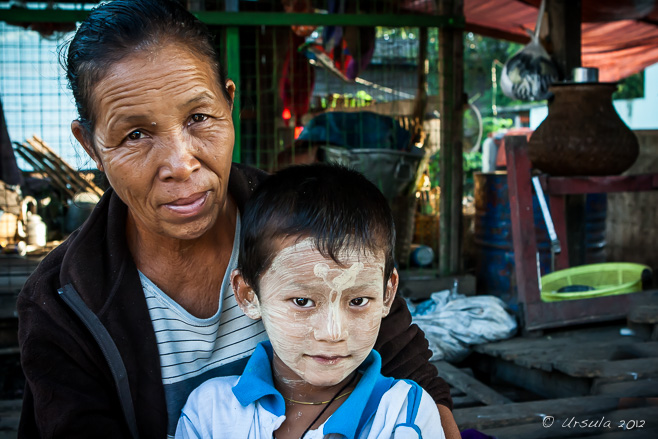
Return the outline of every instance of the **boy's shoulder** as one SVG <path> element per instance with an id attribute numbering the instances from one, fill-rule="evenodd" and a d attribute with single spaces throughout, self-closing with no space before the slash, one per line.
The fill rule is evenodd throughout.
<path id="1" fill-rule="evenodd" d="M 211 402 L 220 402 L 224 404 L 234 398 L 232 390 L 241 377 L 236 375 L 234 376 L 226 376 L 213 378 L 204 382 L 191 392 L 183 411 L 193 411 L 198 412 L 200 408 L 208 407 L 215 404 L 208 404 Z"/>
<path id="2" fill-rule="evenodd" d="M 366 429 L 367 434 L 363 436 L 369 439 L 379 437 L 391 437 L 395 433 L 397 437 L 411 438 L 430 437 L 437 439 L 445 438 L 440 422 L 440 414 L 431 396 L 419 385 L 415 381 L 400 379 L 402 380 L 394 380 L 389 389 L 382 395 L 375 413 Z"/>

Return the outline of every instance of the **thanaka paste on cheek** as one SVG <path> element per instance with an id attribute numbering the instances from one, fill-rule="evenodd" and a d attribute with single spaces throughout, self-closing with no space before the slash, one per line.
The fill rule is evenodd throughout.
<path id="1" fill-rule="evenodd" d="M 261 318 L 260 305 L 259 300 L 257 295 L 252 290 L 251 295 L 251 300 L 247 302 L 242 309 L 245 314 L 250 318 L 256 320 Z"/>
<path id="2" fill-rule="evenodd" d="M 307 238 L 280 251 L 261 280 L 259 311 L 277 357 L 292 373 L 285 377 L 287 383 L 292 383 L 298 378 L 314 386 L 331 386 L 339 383 L 351 374 L 365 359 L 374 345 L 385 310 L 383 297 L 384 253 L 378 257 L 371 252 L 343 251 L 338 256 L 342 266 L 320 254 L 311 238 Z M 351 303 L 355 298 L 362 298 L 356 306 Z"/>

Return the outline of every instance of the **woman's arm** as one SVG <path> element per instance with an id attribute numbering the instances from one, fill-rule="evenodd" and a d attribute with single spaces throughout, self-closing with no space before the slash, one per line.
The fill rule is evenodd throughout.
<path id="1" fill-rule="evenodd" d="M 438 409 L 441 417 L 441 423 L 446 439 L 461 439 L 461 434 L 455 420 L 451 410 L 447 407 L 443 405 L 437 404 Z"/>
<path id="2" fill-rule="evenodd" d="M 374 348 L 379 352 L 382 358 L 382 374 L 398 379 L 410 379 L 422 386 L 432 397 L 436 403 L 452 409 L 452 402 L 449 385 L 439 376 L 436 368 L 428 362 L 433 353 L 429 350 L 429 345 L 422 330 L 416 325 L 411 325 L 411 315 L 403 298 L 397 296 L 394 301 L 388 316 L 383 319 L 378 338 Z"/>
<path id="3" fill-rule="evenodd" d="M 403 298 L 398 296 L 394 301 L 389 314 L 383 321 L 375 347 L 382 357 L 382 374 L 399 379 L 410 379 L 422 386 L 430 395 L 439 408 L 441 415 L 441 422 L 448 439 L 459 438 L 459 431 L 451 412 L 452 408 L 452 402 L 449 385 L 438 375 L 438 370 L 428 361 L 432 354 L 427 341 L 422 330 L 416 325 L 411 325 L 411 315 Z"/>

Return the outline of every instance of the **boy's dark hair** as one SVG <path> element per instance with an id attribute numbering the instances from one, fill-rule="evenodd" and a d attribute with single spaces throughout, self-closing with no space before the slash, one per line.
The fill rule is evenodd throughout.
<path id="1" fill-rule="evenodd" d="M 343 249 L 353 249 L 364 252 L 368 250 L 375 252 L 384 251 L 385 257 L 384 286 L 392 273 L 394 261 L 395 229 L 392 214 L 386 199 L 376 186 L 358 172 L 338 165 L 326 164 L 289 166 L 267 178 L 258 188 L 246 204 L 241 221 L 240 251 L 238 265 L 245 281 L 258 293 L 259 278 L 269 267 L 275 256 L 275 247 L 280 240 L 290 236 L 314 239 L 316 248 L 324 257 L 329 257 L 339 264 L 338 254 Z"/>

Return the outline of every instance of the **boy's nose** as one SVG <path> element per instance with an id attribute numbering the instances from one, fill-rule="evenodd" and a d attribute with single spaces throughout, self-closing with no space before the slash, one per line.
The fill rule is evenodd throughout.
<path id="1" fill-rule="evenodd" d="M 315 326 L 314 335 L 317 340 L 322 341 L 338 342 L 346 339 L 348 335 L 348 331 L 343 314 L 338 306 L 328 306 L 325 312 L 321 313 L 321 317 Z"/>

